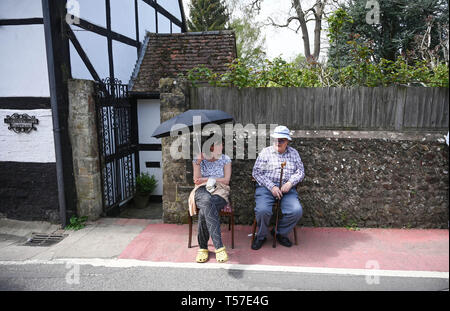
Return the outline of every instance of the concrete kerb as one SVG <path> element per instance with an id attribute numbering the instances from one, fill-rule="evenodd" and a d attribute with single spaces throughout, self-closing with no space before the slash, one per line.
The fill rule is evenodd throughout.
<path id="1" fill-rule="evenodd" d="M 49 234 L 61 229 L 61 225 L 58 225 L 43 221 L 22 221 L 4 218 L 5 219 L 0 219 L 0 234 L 21 237 L 28 237 L 34 232 Z"/>
<path id="2" fill-rule="evenodd" d="M 152 221 L 143 219 L 137 220 L 118 219 L 112 218 L 102 218 L 97 221 L 91 222 L 87 222 L 85 228 L 75 231 L 61 229 L 61 226 L 46 222 L 28 221 L 22 221 L 7 219 L 0 219 L 0 260 L 53 260 L 59 258 L 67 258 L 71 257 L 84 258 L 112 258 L 117 257 L 130 242 Z M 62 241 L 50 246 L 23 246 L 27 239 L 31 237 L 32 233 L 41 233 L 45 234 L 58 233 L 67 235 Z"/>

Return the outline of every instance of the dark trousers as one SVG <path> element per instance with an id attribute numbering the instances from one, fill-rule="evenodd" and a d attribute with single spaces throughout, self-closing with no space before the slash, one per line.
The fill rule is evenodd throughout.
<path id="1" fill-rule="evenodd" d="M 198 241 L 200 249 L 207 249 L 210 236 L 216 249 L 223 247 L 221 236 L 220 220 L 219 213 L 227 203 L 223 198 L 218 195 L 212 195 L 207 191 L 205 185 L 196 190 L 195 195 L 195 201 L 196 205 L 199 210 L 198 223 Z"/>

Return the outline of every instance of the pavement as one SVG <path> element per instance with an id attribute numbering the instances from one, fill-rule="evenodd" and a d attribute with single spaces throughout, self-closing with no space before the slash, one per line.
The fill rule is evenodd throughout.
<path id="1" fill-rule="evenodd" d="M 217 263 L 212 242 L 210 241 L 210 258 L 208 262 L 200 264 L 194 262 L 198 246 L 196 238 L 196 222 L 193 227 L 193 239 L 192 248 L 188 248 L 188 225 L 164 224 L 161 220 L 124 218 L 101 218 L 96 221 L 87 223 L 86 227 L 78 231 L 62 230 L 58 226 L 43 222 L 20 221 L 0 218 L 0 264 L 11 262 L 48 262 L 62 260 L 96 261 L 105 260 L 110 263 L 123 264 L 181 266 L 201 268 L 257 269 L 272 271 L 311 271 L 319 273 L 323 271 L 349 274 L 373 272 L 410 276 L 425 275 L 448 279 L 449 267 L 449 229 L 385 229 L 363 228 L 358 229 L 297 227 L 298 244 L 288 248 L 278 244 L 276 248 L 272 248 L 272 237 L 268 237 L 267 241 L 259 251 L 251 250 L 251 226 L 235 225 L 235 248 L 231 249 L 231 233 L 226 225 L 222 225 L 222 236 L 229 255 L 229 261 L 225 264 Z M 24 244 L 33 232 L 67 234 L 63 240 L 51 246 L 25 246 Z"/>

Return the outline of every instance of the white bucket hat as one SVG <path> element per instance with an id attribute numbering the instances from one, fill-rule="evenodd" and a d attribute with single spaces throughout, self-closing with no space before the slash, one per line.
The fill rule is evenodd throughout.
<path id="1" fill-rule="evenodd" d="M 273 138 L 285 138 L 289 140 L 290 141 L 292 141 L 292 138 L 291 138 L 289 129 L 285 126 L 277 126 L 274 130 L 273 134 L 269 135 Z"/>

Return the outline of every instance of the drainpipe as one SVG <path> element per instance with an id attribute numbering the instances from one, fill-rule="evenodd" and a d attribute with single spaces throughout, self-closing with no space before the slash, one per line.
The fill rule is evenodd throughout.
<path id="1" fill-rule="evenodd" d="M 61 6 L 54 0 L 42 0 L 42 6 L 44 26 L 49 83 L 51 108 L 53 125 L 53 130 L 55 150 L 56 166 L 58 193 L 59 211 L 60 221 L 63 229 L 66 225 L 66 203 L 63 168 L 63 161 L 61 143 L 61 130 L 59 117 L 58 104 L 62 105 L 63 100 L 61 94 L 64 93 L 61 89 L 61 81 L 57 81 L 56 77 L 62 69 L 57 65 L 55 65 L 55 59 L 58 49 L 61 45 L 61 39 L 58 35 L 63 27 L 62 23 Z M 65 1 L 61 1 L 64 7 L 65 7 Z"/>
<path id="2" fill-rule="evenodd" d="M 62 161 L 61 138 L 60 132 L 61 132 L 59 125 L 59 120 L 57 108 L 57 103 L 52 96 L 51 103 L 51 107 L 53 123 L 53 127 L 55 147 L 56 167 L 57 177 L 58 195 L 58 199 L 60 210 L 59 209 L 60 221 L 63 229 L 66 225 L 66 204 L 63 169 Z"/>

